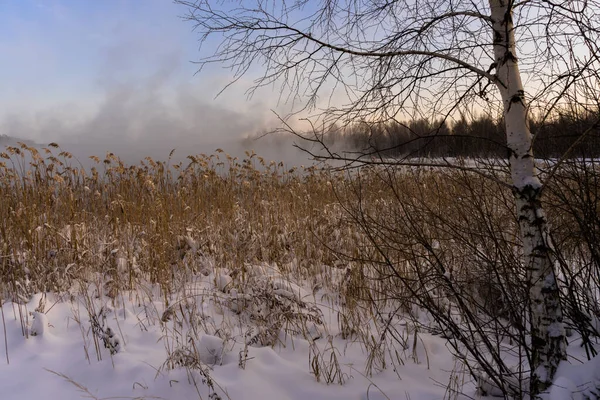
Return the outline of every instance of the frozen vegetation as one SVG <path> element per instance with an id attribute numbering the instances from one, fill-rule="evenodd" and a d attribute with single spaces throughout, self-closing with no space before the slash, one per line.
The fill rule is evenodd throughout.
<path id="1" fill-rule="evenodd" d="M 77 398 L 194 399 L 462 399 L 495 396 L 527 397 L 528 358 L 527 309 L 521 288 L 520 250 L 510 190 L 464 165 L 458 169 L 368 167 L 349 173 L 310 168 L 288 169 L 249 153 L 242 161 L 222 153 L 189 157 L 189 164 L 171 166 L 149 159 L 136 166 L 125 165 L 112 155 L 96 160 L 96 169 L 89 171 L 73 167 L 71 155 L 53 146 L 40 152 L 25 145 L 7 148 L 0 165 L 0 283 L 2 306 L 0 337 L 0 385 L 3 399 Z M 595 215 L 597 170 L 594 162 L 567 164 L 555 175 L 547 197 L 549 215 L 557 222 L 550 233 L 561 248 L 556 257 L 567 313 L 569 359 L 561 363 L 554 386 L 542 396 L 548 399 L 597 399 L 600 392 L 600 364 L 596 355 L 598 331 L 598 266 L 594 260 Z M 498 164 L 487 172 L 500 179 L 505 173 Z"/>

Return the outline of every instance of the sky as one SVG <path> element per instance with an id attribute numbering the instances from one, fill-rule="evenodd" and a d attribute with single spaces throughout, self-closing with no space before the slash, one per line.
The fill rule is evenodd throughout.
<path id="1" fill-rule="evenodd" d="M 197 36 L 192 31 L 193 25 L 180 19 L 186 9 L 167 0 L 0 0 L 0 77 L 0 133 L 45 144 L 55 141 L 68 150 L 76 149 L 95 154 L 111 151 L 124 157 L 141 158 L 145 156 L 166 157 L 172 148 L 184 153 L 211 152 L 250 135 L 259 134 L 275 126 L 276 117 L 271 110 L 282 111 L 276 95 L 265 89 L 248 100 L 245 93 L 251 82 L 240 82 L 216 97 L 232 78 L 230 71 L 216 65 L 197 74 L 197 66 L 192 62 L 199 59 Z"/>

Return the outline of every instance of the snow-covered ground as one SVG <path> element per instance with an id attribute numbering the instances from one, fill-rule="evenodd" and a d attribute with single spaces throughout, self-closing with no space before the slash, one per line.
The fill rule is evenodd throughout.
<path id="1" fill-rule="evenodd" d="M 445 348 L 444 339 L 421 333 L 415 349 L 410 348 L 400 351 L 404 364 L 388 365 L 385 370 L 368 375 L 365 369 L 368 354 L 364 346 L 352 338 L 341 339 L 335 310 L 325 302 L 311 312 L 321 315 L 323 325 L 312 324 L 304 335 L 282 328 L 273 345 L 262 345 L 256 334 L 261 329 L 235 310 L 244 295 L 252 308 L 252 297 L 227 288 L 229 280 L 222 275 L 202 276 L 182 294 L 173 295 L 171 307 L 166 311 L 164 298 L 154 286 L 121 293 L 114 299 L 98 293 L 93 284 L 87 291 L 62 296 L 37 294 L 27 304 L 5 303 L 3 307 L 5 333 L 0 329 L 0 386 L 2 399 L 158 398 L 171 399 L 217 399 L 442 399 L 451 380 L 458 382 L 470 380 Z M 269 276 L 276 297 L 283 300 L 289 298 L 317 305 L 320 296 L 290 283 L 284 284 Z M 189 352 L 179 350 L 194 349 L 205 373 L 200 372 Z M 467 382 L 461 389 L 472 393 L 475 387 Z M 265 307 L 263 316 L 268 316 L 271 311 Z M 316 378 L 315 367 L 321 377 Z"/>
<path id="2" fill-rule="evenodd" d="M 165 297 L 157 287 L 140 285 L 136 290 L 122 291 L 113 299 L 106 294 L 104 282 L 90 280 L 89 287 L 59 296 L 51 294 L 34 296 L 27 304 L 5 303 L 2 308 L 3 323 L 0 332 L 0 396 L 2 400 L 31 399 L 130 398 L 141 399 L 298 399 L 401 399 L 424 400 L 478 397 L 471 377 L 453 357 L 440 337 L 421 332 L 416 339 L 409 323 L 404 326 L 408 347 L 385 350 L 386 368 L 366 369 L 369 353 L 357 337 L 346 337 L 340 332 L 335 302 L 325 300 L 326 293 L 314 291 L 257 268 L 254 285 L 263 284 L 271 290 L 235 288 L 235 282 L 224 273 L 216 273 L 189 278 L 181 291 L 168 296 L 170 307 L 165 307 Z M 551 399 L 582 398 L 584 388 L 590 394 L 588 382 L 600 381 L 600 362 L 582 364 L 574 358 L 562 366 Z M 290 318 L 277 326 L 278 336 L 269 338 L 269 320 L 277 315 L 311 315 L 315 318 Z M 572 352 L 583 362 L 581 350 L 573 341 Z"/>

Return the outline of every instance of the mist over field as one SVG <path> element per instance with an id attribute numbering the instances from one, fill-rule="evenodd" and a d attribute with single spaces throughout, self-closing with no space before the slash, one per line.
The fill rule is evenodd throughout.
<path id="1" fill-rule="evenodd" d="M 115 86 L 107 91 L 103 98 L 96 106 L 88 108 L 66 105 L 51 110 L 39 111 L 32 114 L 13 114 L 5 117 L 0 123 L 0 133 L 19 140 L 32 140 L 43 147 L 52 141 L 58 143 L 62 149 L 70 152 L 85 165 L 89 156 L 94 155 L 101 157 L 111 151 L 128 164 L 136 163 L 148 156 L 156 160 L 166 160 L 171 150 L 176 149 L 171 160 L 184 162 L 187 156 L 201 153 L 212 154 L 219 148 L 234 156 L 243 157 L 245 150 L 253 150 L 266 159 L 284 162 L 290 164 L 305 164 L 308 160 L 306 155 L 293 147 L 294 139 L 267 135 L 259 139 L 263 134 L 274 129 L 277 123 L 275 114 L 262 108 L 259 103 L 242 110 L 227 109 L 214 102 L 210 103 L 198 97 L 198 88 L 179 87 L 175 91 L 161 88 L 157 82 L 149 81 L 144 84 Z"/>
<path id="2" fill-rule="evenodd" d="M 291 141 L 284 145 L 268 140 L 254 141 L 245 139 L 274 129 L 277 125 L 277 117 L 271 110 L 283 115 L 287 112 L 270 90 L 259 92 L 252 98 L 247 98 L 245 82 L 221 92 L 231 81 L 231 73 L 220 68 L 209 69 L 196 76 L 197 42 L 179 16 L 183 10 L 168 2 L 148 1 L 147 7 L 141 9 L 133 3 L 107 6 L 99 5 L 90 16 L 84 5 L 32 4 L 26 19 L 18 8 L 8 4 L 2 9 L 6 22 L 0 29 L 1 34 L 5 28 L 9 41 L 0 41 L 7 62 L 1 67 L 7 79 L 0 94 L 0 134 L 44 145 L 54 141 L 85 164 L 89 155 L 103 156 L 111 151 L 127 163 L 136 163 L 147 156 L 165 161 L 173 148 L 175 161 L 184 161 L 187 155 L 214 152 L 218 147 L 235 156 L 241 156 L 250 147 L 267 159 L 283 160 L 287 163 L 306 163 L 305 156 L 293 149 Z M 40 14 L 41 24 L 29 24 L 28 19 Z"/>

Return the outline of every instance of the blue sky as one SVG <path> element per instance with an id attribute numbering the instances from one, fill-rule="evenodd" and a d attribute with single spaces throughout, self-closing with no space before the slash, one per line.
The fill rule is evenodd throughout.
<path id="1" fill-rule="evenodd" d="M 268 129 L 274 120 L 270 109 L 276 107 L 277 96 L 264 92 L 248 101 L 243 92 L 251 85 L 243 81 L 215 100 L 217 94 L 231 78 L 229 71 L 216 66 L 195 76 L 196 67 L 190 62 L 199 58 L 197 38 L 192 31 L 192 25 L 180 20 L 186 9 L 165 0 L 0 0 L 0 77 L 0 133 L 45 143 L 56 141 L 97 149 L 142 147 L 141 151 L 178 147 L 188 150 L 191 145 L 199 142 L 214 143 L 225 140 L 232 140 Z"/>
<path id="2" fill-rule="evenodd" d="M 174 79 L 189 79 L 194 71 L 193 66 L 187 62 L 195 57 L 195 38 L 190 32 L 190 27 L 178 19 L 179 8 L 168 0 L 106 0 L 98 1 L 76 0 L 0 0 L 0 46 L 5 61 L 0 65 L 2 76 L 7 77 L 8 91 L 3 90 L 1 95 L 4 103 L 8 100 L 43 102 L 54 99 L 74 99 L 97 94 L 103 85 L 116 82 L 143 78 L 166 66 L 172 69 Z"/>

